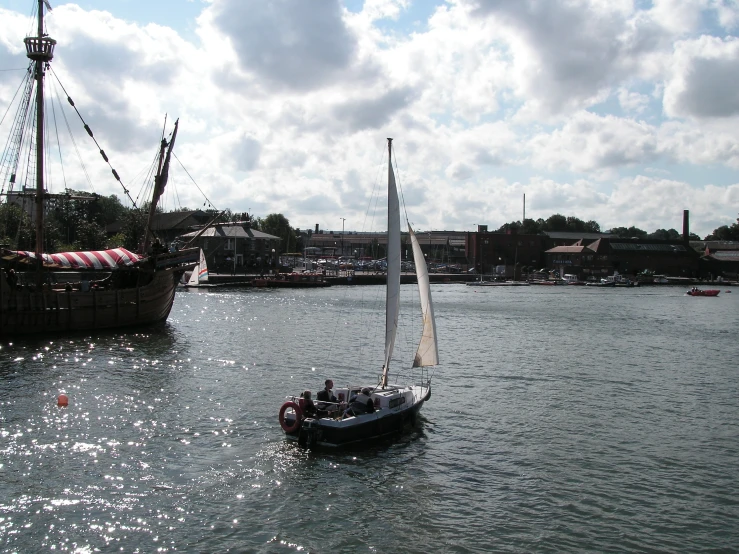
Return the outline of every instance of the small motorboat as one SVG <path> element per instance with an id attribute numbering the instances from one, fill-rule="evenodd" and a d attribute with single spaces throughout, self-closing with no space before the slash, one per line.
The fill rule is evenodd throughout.
<path id="1" fill-rule="evenodd" d="M 687 291 L 687 295 L 694 296 L 709 296 L 713 297 L 718 296 L 721 290 L 715 289 L 701 289 L 694 287 Z"/>

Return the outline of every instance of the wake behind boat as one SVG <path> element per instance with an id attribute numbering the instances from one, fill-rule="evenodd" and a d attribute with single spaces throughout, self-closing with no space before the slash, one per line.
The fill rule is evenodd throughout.
<path id="1" fill-rule="evenodd" d="M 176 286 L 183 273 L 197 262 L 197 249 L 169 252 L 153 238 L 152 221 L 159 199 L 167 183 L 170 159 L 177 132 L 177 122 L 169 140 L 162 138 L 148 219 L 141 251 L 134 253 L 121 248 L 87 252 L 44 253 L 44 227 L 47 199 L 51 197 L 45 186 L 46 170 L 45 153 L 51 150 L 45 143 L 44 100 L 44 78 L 52 60 L 56 43 L 44 30 L 44 0 L 37 0 L 37 35 L 25 39 L 26 52 L 30 62 L 23 95 L 2 160 L 3 183 L 8 181 L 10 194 L 18 176 L 21 182 L 35 182 L 35 191 L 29 187 L 13 195 L 34 197 L 35 247 L 34 251 L 6 248 L 0 254 L 5 278 L 0 277 L 0 336 L 39 333 L 56 333 L 107 328 L 118 328 L 159 323 L 167 319 L 173 304 Z M 100 149 L 101 156 L 108 163 L 107 155 Z M 89 127 L 85 124 L 88 134 L 95 140 Z M 26 167 L 19 167 L 20 161 L 26 161 Z M 120 182 L 117 172 L 113 170 L 113 175 Z"/>
<path id="2" fill-rule="evenodd" d="M 400 302 L 401 246 L 399 200 L 392 165 L 392 139 L 388 139 L 388 231 L 385 321 L 385 346 L 380 383 L 344 386 L 333 390 L 333 396 L 321 398 L 317 406 L 307 395 L 291 395 L 279 410 L 279 420 L 287 438 L 307 447 L 340 447 L 383 437 L 397 435 L 407 427 L 415 425 L 419 411 L 431 394 L 430 379 L 423 368 L 414 384 L 389 384 L 390 364 L 393 353 L 398 325 Z M 415 234 L 408 224 L 416 270 L 423 324 L 422 334 L 412 365 L 414 369 L 438 364 L 438 351 L 428 272 L 425 259 Z"/>

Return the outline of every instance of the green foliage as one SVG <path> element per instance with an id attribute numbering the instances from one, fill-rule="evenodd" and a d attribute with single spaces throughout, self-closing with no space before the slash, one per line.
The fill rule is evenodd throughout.
<path id="1" fill-rule="evenodd" d="M 554 214 L 547 219 L 544 226 L 543 230 L 553 232 L 565 232 L 571 230 L 568 226 L 568 218 L 560 214 Z M 569 219 L 575 219 L 574 217 Z"/>
<path id="2" fill-rule="evenodd" d="M 647 237 L 648 233 L 641 229 L 632 226 L 628 228 L 624 227 L 616 227 L 611 229 L 606 232 L 615 235 L 621 238 L 637 238 L 642 239 Z"/>
<path id="3" fill-rule="evenodd" d="M 730 226 L 725 225 L 717 228 L 703 240 L 732 241 L 739 241 L 739 219 L 736 220 L 738 221 Z"/>
<path id="4" fill-rule="evenodd" d="M 258 228 L 260 231 L 279 237 L 282 241 L 282 245 L 283 251 L 287 251 L 287 249 L 294 248 L 297 243 L 297 238 L 294 229 L 291 228 L 289 220 L 282 214 L 274 213 L 268 215 L 263 219 L 257 217 Z"/>
<path id="5" fill-rule="evenodd" d="M 35 246 L 35 232 L 30 218 L 27 213 L 17 206 L 6 203 L 0 204 L 0 244 L 11 249 L 33 250 Z"/>
<path id="6" fill-rule="evenodd" d="M 652 233 L 647 235 L 647 238 L 659 240 L 680 240 L 683 236 L 674 229 L 664 230 L 666 229 L 659 229 Z"/>
<path id="7" fill-rule="evenodd" d="M 557 232 L 578 232 L 597 233 L 601 232 L 600 226 L 597 222 L 593 221 L 584 222 L 578 218 L 570 216 L 566 217 L 559 214 L 551 215 L 547 220 L 540 219 L 536 220 L 530 219 L 525 219 L 523 224 L 519 221 L 510 222 L 503 225 L 496 232 L 502 232 L 515 231 L 521 234 L 539 234 L 546 231 Z"/>
<path id="8" fill-rule="evenodd" d="M 138 251 L 140 245 L 144 242 L 146 221 L 148 217 L 148 212 L 133 210 L 133 209 L 126 212 L 121 219 L 121 230 L 119 235 L 123 237 L 123 243 L 115 246 L 122 246 L 132 251 Z"/>

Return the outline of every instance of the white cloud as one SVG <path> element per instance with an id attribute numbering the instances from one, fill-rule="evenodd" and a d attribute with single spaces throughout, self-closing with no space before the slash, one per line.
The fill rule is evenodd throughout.
<path id="1" fill-rule="evenodd" d="M 527 215 L 545 218 L 555 212 L 598 221 L 604 226 L 676 227 L 684 209 L 692 209 L 694 226 L 702 234 L 735 220 L 737 187 L 733 173 L 739 165 L 738 87 L 736 5 L 718 0 L 655 0 L 648 9 L 630 0 L 451 0 L 437 3 L 425 24 L 404 28 L 418 6 L 408 0 L 367 0 L 359 13 L 351 13 L 339 2 L 212 0 L 187 30 L 132 23 L 108 11 L 87 11 L 72 4 L 59 4 L 47 21 L 58 46 L 52 66 L 128 186 L 138 185 L 149 165 L 161 133 L 163 116 L 182 118 L 176 154 L 216 207 L 258 213 L 283 212 L 295 226 L 332 228 L 344 216 L 349 229 L 362 229 L 372 193 L 382 182 L 385 137 L 395 137 L 399 174 L 411 220 L 427 229 L 471 229 L 476 222 L 496 227 L 521 217 L 522 194 L 527 193 Z M 31 27 L 27 18 L 0 8 L 0 69 L 26 66 L 21 34 Z M 181 169 L 174 168 L 166 207 L 201 207 L 204 200 Z M 99 192 L 122 194 L 95 149 L 83 158 Z M 0 108 L 9 103 L 23 72 L 0 72 Z M 80 169 L 67 174 L 74 187 L 84 181 Z M 619 116 L 607 112 L 617 104 Z"/>

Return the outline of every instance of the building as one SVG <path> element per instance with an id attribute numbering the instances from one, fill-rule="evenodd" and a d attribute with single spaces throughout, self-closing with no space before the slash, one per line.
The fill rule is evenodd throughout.
<path id="1" fill-rule="evenodd" d="M 173 242 L 176 238 L 208 223 L 213 216 L 201 210 L 190 210 L 188 211 L 180 211 L 161 213 L 155 213 L 152 224 L 152 230 L 157 238 L 166 244 Z M 122 222 L 118 221 L 106 226 L 106 233 L 110 236 L 122 231 Z"/>
<path id="2" fill-rule="evenodd" d="M 465 246 L 469 268 L 474 268 L 476 273 L 488 275 L 495 274 L 518 278 L 524 273 L 544 266 L 543 252 L 548 238 L 544 235 L 517 234 L 514 230 L 506 233 L 492 232 L 487 232 L 487 226 L 480 225 L 477 232 L 467 232 L 465 239 Z"/>
<path id="3" fill-rule="evenodd" d="M 280 250 L 281 238 L 251 228 L 249 221 L 242 222 L 214 224 L 204 229 L 187 233 L 178 237 L 178 243 L 202 248 L 209 269 L 215 272 L 228 273 L 261 272 L 276 266 Z"/>
<path id="4" fill-rule="evenodd" d="M 736 280 L 739 275 L 739 242 L 731 241 L 691 241 L 690 244 L 693 249 L 702 254 L 700 261 L 700 269 L 701 277 L 708 278 L 722 277 L 727 279 Z"/>
<path id="5" fill-rule="evenodd" d="M 635 275 L 645 272 L 676 277 L 694 278 L 699 276 L 699 254 L 684 241 L 671 241 L 612 237 L 599 239 L 592 241 L 583 239 L 570 246 L 557 246 L 546 251 L 546 267 L 557 271 L 562 275 L 566 273 L 577 275 L 582 279 L 593 278 L 599 279 L 617 272 L 623 275 Z"/>
<path id="6" fill-rule="evenodd" d="M 387 237 L 387 232 L 325 231 L 316 228 L 303 243 L 317 257 L 336 257 L 380 259 L 386 257 Z M 450 231 L 424 231 L 415 233 L 420 246 L 427 259 L 431 262 L 447 264 L 467 264 L 467 258 L 465 250 L 465 233 Z M 401 233 L 401 256 L 403 260 L 412 260 L 413 256 L 408 233 Z"/>

